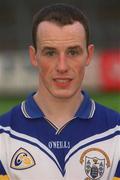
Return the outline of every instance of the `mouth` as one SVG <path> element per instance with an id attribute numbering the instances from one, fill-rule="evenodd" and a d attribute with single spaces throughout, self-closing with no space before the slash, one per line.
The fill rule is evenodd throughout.
<path id="1" fill-rule="evenodd" d="M 55 82 L 65 83 L 71 81 L 73 79 L 54 79 Z"/>
<path id="2" fill-rule="evenodd" d="M 53 79 L 56 86 L 61 88 L 65 88 L 69 86 L 70 86 L 72 79 L 70 78 L 56 78 L 54 79 Z"/>

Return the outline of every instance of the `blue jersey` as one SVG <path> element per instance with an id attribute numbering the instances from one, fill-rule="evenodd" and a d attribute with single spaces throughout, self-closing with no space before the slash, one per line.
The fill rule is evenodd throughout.
<path id="1" fill-rule="evenodd" d="M 0 180 L 8 179 L 13 180 L 86 180 L 120 180 L 120 114 L 95 102 L 85 93 L 83 93 L 84 99 L 81 105 L 77 111 L 73 119 L 72 119 L 61 128 L 59 129 L 47 119 L 35 102 L 32 95 L 30 96 L 23 102 L 4 115 L 0 117 Z"/>

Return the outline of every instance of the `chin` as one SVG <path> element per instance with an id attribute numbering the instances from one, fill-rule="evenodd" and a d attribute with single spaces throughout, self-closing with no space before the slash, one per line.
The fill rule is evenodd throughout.
<path id="1" fill-rule="evenodd" d="M 74 96 L 75 96 L 76 93 L 67 91 L 65 92 L 60 92 L 62 93 L 58 92 L 60 93 L 56 92 L 52 93 L 52 94 L 54 97 L 60 99 L 58 98 L 63 99 L 68 99 Z"/>

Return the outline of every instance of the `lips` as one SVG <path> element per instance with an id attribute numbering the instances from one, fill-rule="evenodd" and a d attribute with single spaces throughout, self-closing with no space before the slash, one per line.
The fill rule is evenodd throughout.
<path id="1" fill-rule="evenodd" d="M 62 83 L 65 83 L 71 81 L 71 79 L 54 79 L 54 81 Z"/>
<path id="2" fill-rule="evenodd" d="M 68 87 L 71 83 L 72 79 L 70 78 L 56 78 L 54 79 L 53 79 L 56 86 L 59 87 L 64 88 Z"/>

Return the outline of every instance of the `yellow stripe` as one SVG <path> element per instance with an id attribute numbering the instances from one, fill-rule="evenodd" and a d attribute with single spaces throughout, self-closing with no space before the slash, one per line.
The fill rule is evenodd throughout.
<path id="1" fill-rule="evenodd" d="M 10 180 L 8 176 L 6 175 L 0 175 L 0 180 Z"/>
<path id="2" fill-rule="evenodd" d="M 120 180 L 120 178 L 118 177 L 114 177 L 113 180 Z"/>

